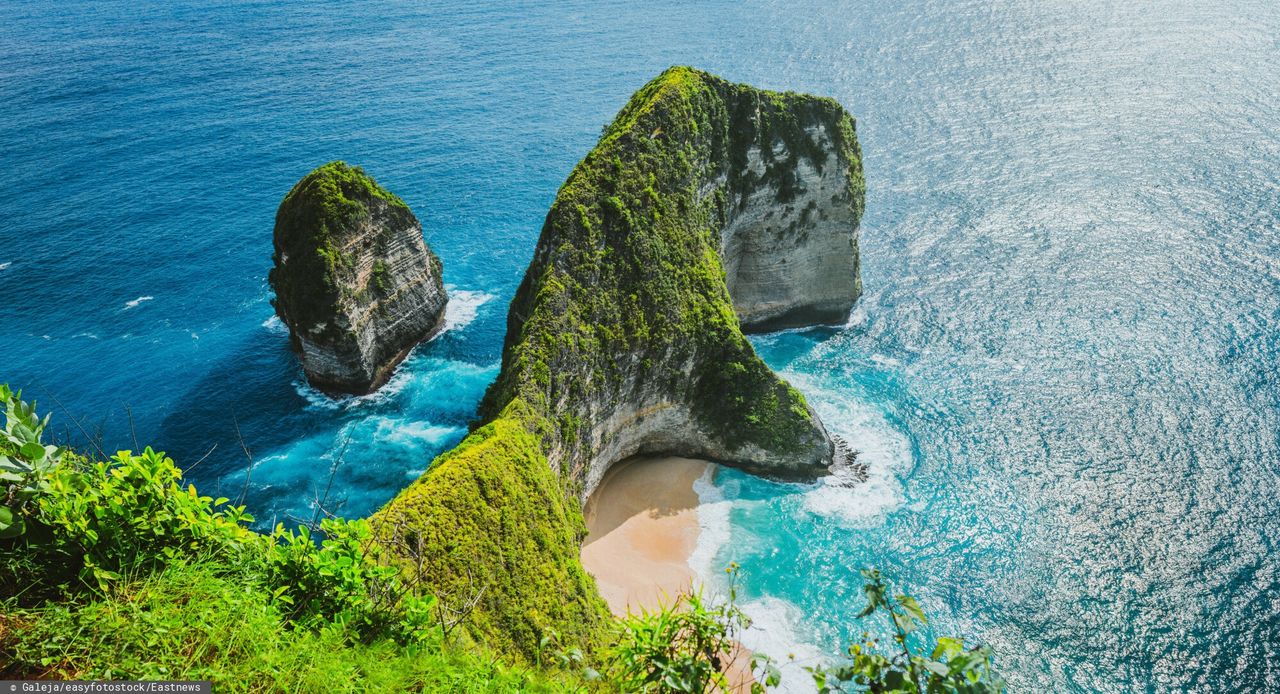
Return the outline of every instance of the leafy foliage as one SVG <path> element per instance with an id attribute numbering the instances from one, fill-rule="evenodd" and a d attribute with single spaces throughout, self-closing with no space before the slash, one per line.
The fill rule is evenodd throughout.
<path id="1" fill-rule="evenodd" d="M 434 596 L 416 594 L 397 567 L 377 562 L 372 550 L 375 540 L 368 520 L 324 519 L 317 532 L 279 528 L 267 535 L 251 531 L 245 507 L 198 494 L 168 457 L 149 448 L 140 456 L 124 450 L 109 461 L 92 462 L 72 453 L 45 450 L 50 463 L 37 467 L 20 516 L 29 531 L 0 541 L 0 675 L 113 678 L 188 677 L 213 679 L 229 691 L 562 691 L 583 686 L 577 678 L 506 667 L 482 647 L 450 640 Z M 21 428 L 11 426 L 8 434 L 30 444 L 46 424 L 18 395 L 0 387 Z M 38 581 L 45 590 L 34 591 L 22 583 Z M 35 460 L 35 450 L 28 447 L 23 461 Z M 4 451 L 14 452 L 6 437 Z"/>
<path id="2" fill-rule="evenodd" d="M 940 637 L 927 657 L 912 651 L 910 636 L 921 626 L 927 624 L 927 618 L 915 599 L 905 594 L 891 595 L 890 586 L 878 570 L 862 570 L 867 605 L 857 616 L 861 618 L 883 613 L 893 629 L 895 649 L 887 655 L 876 640 L 864 633 L 863 641 L 850 647 L 851 662 L 834 668 L 812 668 L 811 672 L 819 692 L 843 691 L 840 683 L 852 683 L 860 691 L 901 694 L 1000 694 L 1004 689 L 1004 683 L 991 670 L 991 650 L 987 647 L 966 648 L 961 638 Z"/>
<path id="3" fill-rule="evenodd" d="M 725 668 L 739 653 L 738 638 L 750 621 L 736 605 L 738 566 L 729 567 L 728 599 L 714 602 L 693 591 L 654 611 L 630 615 L 619 622 L 609 645 L 599 643 L 595 592 L 578 564 L 550 564 L 549 543 L 577 543 L 582 519 L 572 513 L 533 437 L 503 420 L 475 432 L 480 438 L 453 451 L 447 473 L 414 486 L 419 494 L 436 492 L 429 484 L 470 485 L 474 502 L 490 512 L 470 528 L 440 494 L 433 497 L 433 526 L 385 514 L 367 520 L 324 519 L 316 531 L 278 527 L 266 536 L 248 529 L 245 509 L 181 485 L 181 473 L 164 453 L 120 451 L 110 462 L 96 462 L 41 444 L 42 456 L 33 448 L 46 424 L 19 395 L 0 385 L 9 416 L 2 449 L 27 464 L 21 519 L 27 532 L 0 541 L 0 566 L 6 570 L 0 623 L 0 675 L 115 678 L 175 677 L 212 679 L 230 691 L 554 691 L 603 689 L 655 693 L 728 691 Z M 849 649 L 851 661 L 836 667 L 810 669 L 820 692 L 862 691 L 910 694 L 1000 694 L 1004 684 L 992 673 L 989 648 L 967 648 L 961 639 L 939 638 L 927 657 L 912 650 L 913 633 L 928 621 L 914 598 L 894 593 L 878 571 L 865 571 L 867 606 L 858 617 L 884 614 L 893 630 L 895 649 L 886 653 L 869 635 Z M 469 550 L 483 552 L 498 569 L 467 585 L 472 608 L 486 600 L 512 600 L 528 617 L 496 622 L 506 612 L 494 606 L 474 613 L 418 591 L 426 565 L 382 564 L 377 551 L 389 541 L 408 543 L 410 531 L 434 526 L 441 536 L 417 546 L 447 547 L 453 558 Z M 461 620 L 479 637 L 509 629 L 509 645 L 533 637 L 534 670 L 505 666 L 482 644 L 460 643 L 449 635 Z M 759 653 L 752 660 L 754 694 L 781 683 L 780 670 Z M 19 601 L 18 580 L 38 577 L 61 593 L 35 592 L 44 602 Z M 517 473 L 486 467 L 513 460 L 512 445 L 522 446 L 525 464 Z M 552 626 L 525 634 L 526 621 L 576 624 L 566 639 Z M 532 593 L 526 586 L 556 585 L 558 593 Z M 544 534 L 557 527 L 571 530 L 561 535 Z"/>
<path id="4" fill-rule="evenodd" d="M 35 412 L 35 402 L 28 404 L 21 400 L 21 390 L 15 393 L 6 385 L 0 385 L 0 399 L 5 411 L 5 426 L 0 432 L 0 486 L 3 496 L 0 505 L 0 540 L 15 538 L 26 532 L 29 506 L 37 495 L 48 492 L 47 476 L 58 464 L 64 452 L 58 447 L 44 444 L 41 439 L 49 418 L 40 419 Z"/>
<path id="5" fill-rule="evenodd" d="M 48 493 L 40 496 L 38 521 L 51 529 L 53 538 L 43 549 L 48 552 L 82 558 L 80 580 L 101 590 L 124 575 L 184 556 L 202 553 L 227 554 L 240 551 L 246 544 L 258 543 L 259 538 L 242 525 L 253 520 L 243 506 L 230 506 L 226 498 L 216 499 L 198 494 L 193 485 L 181 486 L 181 473 L 167 456 L 147 448 L 140 456 L 122 450 L 109 462 L 100 461 L 83 466 L 59 466 L 48 476 Z"/>
<path id="6" fill-rule="evenodd" d="M 742 651 L 737 639 L 750 624 L 750 620 L 737 605 L 736 583 L 739 567 L 735 564 L 726 569 L 729 575 L 728 598 L 718 602 L 707 600 L 701 589 L 681 593 L 671 604 L 662 604 L 656 610 L 630 614 L 620 622 L 620 634 L 609 652 L 609 679 L 624 691 L 664 693 L 699 694 L 712 691 L 730 691 L 732 684 L 726 675 L 726 669 Z M 776 685 L 780 680 L 779 672 L 766 657 L 757 657 L 753 663 L 765 684 Z M 758 682 L 752 691 L 763 691 L 763 685 Z"/>
<path id="7" fill-rule="evenodd" d="M 293 531 L 277 525 L 266 553 L 266 582 L 272 589 L 272 601 L 280 605 L 288 621 L 311 625 L 337 621 L 360 633 L 391 635 L 406 641 L 419 640 L 436 626 L 433 614 L 435 597 L 414 595 L 400 580 L 400 572 L 396 567 L 371 560 L 373 537 L 367 520 L 326 519 L 320 522 L 321 542 L 317 544 L 314 534 L 305 526 Z"/>
<path id="8" fill-rule="evenodd" d="M 473 645 L 466 647 L 443 640 L 438 631 L 411 642 L 364 633 L 338 620 L 303 629 L 286 617 L 287 606 L 275 601 L 254 577 L 239 568 L 205 560 L 177 562 L 128 584 L 127 589 L 89 600 L 53 603 L 36 610 L 14 610 L 0 613 L 0 676 L 94 679 L 133 679 L 174 678 L 212 680 L 218 692 L 458 692 L 566 692 L 583 686 L 575 677 L 504 664 L 491 653 Z"/>

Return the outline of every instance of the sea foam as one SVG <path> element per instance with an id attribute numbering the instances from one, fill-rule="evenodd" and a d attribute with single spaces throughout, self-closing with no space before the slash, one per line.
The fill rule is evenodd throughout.
<path id="1" fill-rule="evenodd" d="M 481 291 L 463 290 L 457 290 L 448 286 L 449 299 L 445 311 L 445 324 L 442 332 L 462 329 L 474 321 L 481 306 L 496 298 L 494 295 Z"/>
<path id="2" fill-rule="evenodd" d="M 699 533 L 695 547 L 688 558 L 688 564 L 695 574 L 705 583 L 709 582 L 716 574 L 715 560 L 722 548 L 727 545 L 730 539 L 730 512 L 732 504 L 715 481 L 717 465 L 709 464 L 705 472 L 694 482 L 693 489 L 699 499 L 697 514 Z"/>
<path id="3" fill-rule="evenodd" d="M 912 461 L 910 441 L 879 409 L 850 393 L 823 387 L 817 377 L 786 370 L 781 375 L 803 392 L 829 430 L 845 439 L 858 453 L 858 462 L 865 466 L 866 479 L 859 479 L 855 469 L 841 470 L 805 488 L 795 513 L 811 516 L 809 521 L 797 517 L 797 522 L 833 522 L 848 526 L 867 527 L 883 520 L 887 513 L 903 504 L 903 492 L 899 476 Z M 754 652 L 770 655 L 782 672 L 782 683 L 777 691 L 809 694 L 816 689 L 804 667 L 831 663 L 828 650 L 815 645 L 813 638 L 806 635 L 805 614 L 798 606 L 782 598 L 768 595 L 742 604 L 741 609 L 752 619 L 752 626 L 741 635 L 742 644 Z M 741 499 L 734 481 L 716 477 L 714 465 L 693 485 L 701 503 L 698 508 L 699 539 L 688 563 L 704 584 L 713 588 L 723 584 L 723 574 L 717 558 L 733 539 L 732 511 L 758 502 Z"/>
<path id="4" fill-rule="evenodd" d="M 865 472 L 866 480 L 858 481 L 854 470 L 839 471 L 819 481 L 811 491 L 804 494 L 804 511 L 852 525 L 865 526 L 883 519 L 885 513 L 901 505 L 904 498 L 898 475 L 911 464 L 911 445 L 906 435 L 893 426 L 884 413 L 874 406 L 849 393 L 821 387 L 815 379 L 803 373 L 787 371 L 782 375 L 804 393 L 829 431 L 845 439 L 857 452 L 857 461 Z"/>
<path id="5" fill-rule="evenodd" d="M 754 653 L 762 653 L 771 656 L 782 675 L 780 686 L 770 690 L 788 694 L 810 694 L 816 692 L 812 677 L 804 668 L 831 665 L 831 659 L 824 651 L 801 636 L 800 631 L 804 615 L 797 606 L 783 599 L 772 597 L 766 597 L 740 605 L 742 609 L 751 619 L 751 626 L 741 634 L 739 641 Z"/>
<path id="6" fill-rule="evenodd" d="M 263 328 L 267 329 L 270 332 L 277 334 L 288 335 L 288 329 L 279 317 L 278 315 L 273 314 L 261 324 Z"/>

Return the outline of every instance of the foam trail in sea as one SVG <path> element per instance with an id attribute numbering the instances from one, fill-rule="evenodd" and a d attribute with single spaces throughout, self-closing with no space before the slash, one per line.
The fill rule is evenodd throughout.
<path id="1" fill-rule="evenodd" d="M 771 691 L 800 694 L 810 694 L 815 691 L 811 677 L 803 668 L 823 663 L 822 651 L 799 635 L 798 629 L 801 619 L 799 608 L 781 598 L 765 597 L 739 605 L 752 621 L 752 625 L 740 635 L 740 642 L 754 653 L 768 654 L 774 659 L 783 675 L 781 686 Z M 711 464 L 693 486 L 699 500 L 697 514 L 699 529 L 698 541 L 688 560 L 689 566 L 709 592 L 708 596 L 713 602 L 724 597 L 716 592 L 724 583 L 724 575 L 718 557 L 732 539 L 731 512 L 736 505 L 755 503 L 738 499 L 738 484 L 735 480 L 716 479 L 719 467 Z"/>
<path id="2" fill-rule="evenodd" d="M 845 440 L 857 453 L 857 461 L 865 472 L 866 480 L 858 481 L 854 470 L 840 471 L 819 481 L 804 497 L 803 509 L 807 512 L 853 525 L 865 526 L 883 519 L 885 513 L 902 504 L 904 496 L 898 475 L 911 465 L 911 446 L 906 436 L 895 428 L 881 410 L 851 394 L 821 387 L 816 379 L 807 374 L 788 370 L 782 373 L 783 377 L 803 392 L 829 431 Z"/>
<path id="3" fill-rule="evenodd" d="M 911 445 L 906 435 L 894 427 L 885 413 L 849 392 L 823 388 L 819 379 L 802 372 L 784 370 L 781 375 L 803 392 L 830 432 L 843 438 L 858 452 L 857 460 L 865 472 L 865 480 L 853 469 L 843 470 L 804 487 L 794 520 L 798 524 L 838 523 L 845 526 L 866 527 L 883 521 L 887 514 L 905 501 L 899 476 L 911 465 Z M 827 652 L 806 635 L 805 614 L 793 603 L 781 597 L 767 595 L 740 605 L 754 623 L 740 638 L 746 648 L 771 656 L 783 673 L 781 687 L 776 691 L 808 694 L 815 691 L 810 674 L 803 667 L 828 663 Z M 744 509 L 761 502 L 738 498 L 738 482 L 728 477 L 716 477 L 714 466 L 693 486 L 701 501 L 697 512 L 701 534 L 688 563 L 704 584 L 714 588 L 723 584 L 722 554 L 733 538 L 732 512 L 736 509 Z M 891 368 L 898 366 L 893 360 L 874 361 L 881 366 Z M 856 316 L 851 320 L 866 321 Z"/>
<path id="4" fill-rule="evenodd" d="M 445 313 L 445 325 L 441 332 L 452 330 L 459 330 L 466 327 L 477 317 L 480 307 L 492 300 L 496 296 L 482 291 L 464 290 L 458 290 L 450 286 L 445 288 L 449 295 Z"/>
<path id="5" fill-rule="evenodd" d="M 145 295 L 126 302 L 123 310 L 128 310 L 136 307 L 144 302 L 153 300 L 155 298 L 149 295 Z"/>

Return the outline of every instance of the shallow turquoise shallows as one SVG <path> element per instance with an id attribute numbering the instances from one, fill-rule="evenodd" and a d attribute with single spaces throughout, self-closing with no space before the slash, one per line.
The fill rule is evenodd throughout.
<path id="1" fill-rule="evenodd" d="M 700 565 L 710 574 L 733 559 L 744 565 L 748 609 L 758 618 L 751 645 L 805 662 L 834 656 L 861 631 L 858 568 L 876 565 L 907 587 L 933 616 L 933 629 L 990 644 L 1015 692 L 1280 692 L 1280 11 L 1272 0 L 1135 2 L 1023 1 L 604 3 L 299 3 L 264 0 L 244 3 L 0 3 L 0 164 L 0 376 L 38 399 L 71 441 L 100 437 L 106 450 L 152 443 L 174 455 L 206 493 L 246 497 L 260 522 L 309 520 L 336 464 L 325 506 L 351 516 L 375 510 L 461 437 L 500 356 L 505 313 L 556 189 L 630 93 L 670 64 L 691 64 L 752 85 L 833 95 L 858 116 L 869 190 L 862 239 L 865 294 L 847 326 L 762 336 L 755 344 L 862 453 L 871 477 L 863 486 L 779 485 L 728 471 L 706 488 Z M 337 158 L 360 164 L 418 212 L 452 289 L 448 332 L 416 352 L 381 394 L 335 402 L 308 390 L 269 304 L 270 233 L 278 200 L 312 166 Z M 248 476 L 237 428 L 257 465 Z"/>

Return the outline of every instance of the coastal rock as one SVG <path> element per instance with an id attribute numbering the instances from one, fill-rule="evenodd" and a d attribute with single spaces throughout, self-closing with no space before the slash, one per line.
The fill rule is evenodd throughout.
<path id="1" fill-rule="evenodd" d="M 756 332 L 819 324 L 844 323 L 861 292 L 857 228 L 862 214 L 864 190 L 859 151 L 849 115 L 834 101 L 787 94 L 781 104 L 753 89 L 726 88 L 726 105 L 736 126 L 729 131 L 730 152 L 745 152 L 745 156 L 733 156 L 713 184 L 727 195 L 721 252 L 729 291 L 743 331 Z"/>
<path id="2" fill-rule="evenodd" d="M 481 425 L 374 517 L 382 542 L 440 596 L 475 594 L 478 584 L 487 587 L 472 611 L 472 633 L 497 648 L 535 654 L 542 629 L 551 624 L 568 641 L 590 646 L 596 626 L 607 623 L 605 608 L 577 556 L 585 532 L 580 507 L 614 463 L 639 454 L 664 454 L 710 459 L 776 477 L 814 478 L 845 456 L 800 393 L 768 369 L 744 335 L 742 329 L 843 321 L 860 290 L 856 236 L 864 191 L 854 120 L 832 99 L 759 90 L 685 67 L 671 68 L 636 93 L 561 187 L 546 219 L 531 263 L 510 306 L 501 371 L 479 409 Z"/>
<path id="3" fill-rule="evenodd" d="M 586 499 L 613 463 L 637 454 L 669 454 L 711 459 L 776 477 L 813 477 L 833 462 L 838 449 L 802 396 L 761 363 L 741 331 L 844 321 L 861 290 L 856 236 L 865 190 L 853 119 L 836 101 L 815 96 L 759 90 L 685 67 L 671 68 L 636 94 L 563 186 L 547 218 L 535 256 L 511 307 L 503 372 L 487 395 L 482 416 L 493 419 L 513 400 L 524 400 L 558 423 L 543 443 L 549 459 Z"/>
<path id="4" fill-rule="evenodd" d="M 313 386 L 326 392 L 365 394 L 381 386 L 415 345 L 433 335 L 442 325 L 447 297 L 441 280 L 441 263 L 424 242 L 420 223 L 402 199 L 382 188 L 361 169 L 338 161 L 316 168 L 295 185 L 279 206 L 274 232 L 274 266 L 268 278 L 275 293 L 274 308 L 290 332 L 291 344 L 300 355 L 307 378 Z"/>

